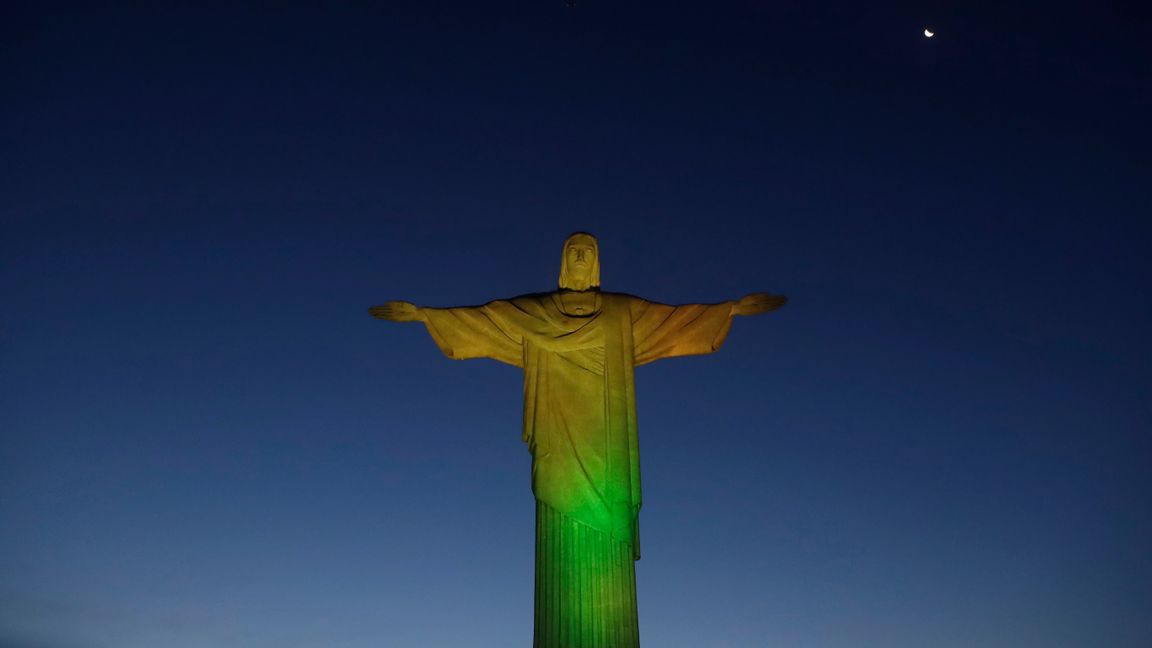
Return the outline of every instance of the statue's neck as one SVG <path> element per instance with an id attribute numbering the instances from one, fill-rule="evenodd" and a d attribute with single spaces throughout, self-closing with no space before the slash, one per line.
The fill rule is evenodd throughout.
<path id="1" fill-rule="evenodd" d="M 597 313 L 601 308 L 601 300 L 599 291 L 589 290 L 580 291 L 562 290 L 557 293 L 557 305 L 564 314 L 577 317 L 586 317 Z"/>

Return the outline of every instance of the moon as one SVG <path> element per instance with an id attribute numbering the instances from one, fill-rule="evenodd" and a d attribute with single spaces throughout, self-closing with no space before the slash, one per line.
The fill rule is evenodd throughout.
<path id="1" fill-rule="evenodd" d="M 925 28 L 923 32 L 925 37 L 930 38 L 932 38 L 935 34 L 935 33 L 926 28 Z"/>

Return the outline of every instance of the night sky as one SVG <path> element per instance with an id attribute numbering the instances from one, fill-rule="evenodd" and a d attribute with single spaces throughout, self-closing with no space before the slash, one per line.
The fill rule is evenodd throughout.
<path id="1" fill-rule="evenodd" d="M 374 321 L 366 308 L 396 298 L 430 306 L 465 305 L 555 288 L 564 236 L 583 229 L 600 237 L 604 288 L 668 303 L 716 302 L 763 290 L 790 296 L 783 310 L 738 321 L 718 354 L 657 362 L 636 371 L 645 501 L 638 580 L 642 640 L 650 648 L 1143 648 L 1152 644 L 1152 263 L 1152 12 L 1138 3 L 609 2 L 605 1 L 419 2 L 138 3 L 118 11 L 33 3 L 0 16 L 0 643 L 4 648 L 397 647 L 525 648 L 531 643 L 534 507 L 521 428 L 522 374 L 493 360 L 449 361 L 420 325 Z"/>

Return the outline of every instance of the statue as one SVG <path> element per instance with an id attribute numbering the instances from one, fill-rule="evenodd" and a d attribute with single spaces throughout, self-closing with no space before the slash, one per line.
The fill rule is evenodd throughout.
<path id="1" fill-rule="evenodd" d="M 537 501 L 534 648 L 635 648 L 639 645 L 634 563 L 639 557 L 638 520 L 641 498 L 633 368 L 664 358 L 715 352 L 726 338 L 733 316 L 761 314 L 786 304 L 786 297 L 759 293 L 719 304 L 665 305 L 625 294 L 601 292 L 599 250 L 594 236 L 576 232 L 564 242 L 558 290 L 467 307 L 430 308 L 396 300 L 369 309 L 374 317 L 397 322 L 422 321 L 441 351 L 451 359 L 489 358 L 524 369 L 523 437 L 532 456 L 532 490 Z"/>

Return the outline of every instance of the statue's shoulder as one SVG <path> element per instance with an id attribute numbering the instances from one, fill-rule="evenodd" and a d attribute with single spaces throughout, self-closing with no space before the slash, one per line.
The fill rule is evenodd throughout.
<path id="1" fill-rule="evenodd" d="M 541 292 L 537 293 L 528 293 L 506 299 L 499 301 L 507 308 L 512 308 L 516 310 L 531 313 L 538 313 L 543 311 L 552 307 L 554 292 Z"/>
<path id="2" fill-rule="evenodd" d="M 551 299 L 555 292 L 540 292 L 536 293 L 529 293 L 509 298 L 505 301 L 515 304 L 540 303 Z"/>
<path id="3" fill-rule="evenodd" d="M 552 300 L 563 291 L 559 290 L 523 294 L 503 300 L 504 301 L 515 303 L 520 302 L 538 302 Z M 617 300 L 615 301 L 637 299 L 634 296 L 622 293 L 609 292 L 599 291 L 599 295 L 604 299 Z"/>
<path id="4" fill-rule="evenodd" d="M 510 305 L 522 311 L 533 312 L 541 308 L 554 309 L 557 302 L 560 291 L 550 291 L 548 292 L 529 293 L 499 301 L 505 304 Z M 605 308 L 628 308 L 641 299 L 631 294 L 600 291 L 599 296 Z"/>
<path id="5" fill-rule="evenodd" d="M 629 307 L 640 298 L 630 294 L 613 292 L 602 292 L 602 298 L 606 304 L 610 302 L 613 306 L 622 307 Z"/>

